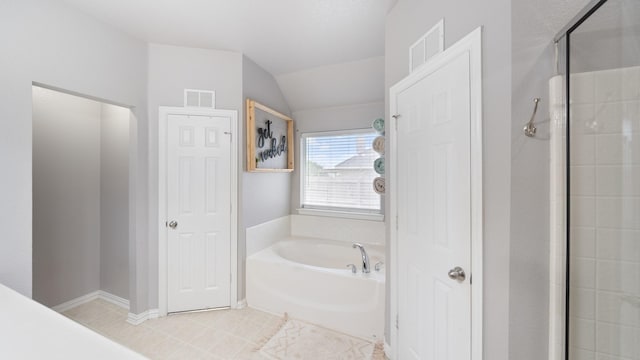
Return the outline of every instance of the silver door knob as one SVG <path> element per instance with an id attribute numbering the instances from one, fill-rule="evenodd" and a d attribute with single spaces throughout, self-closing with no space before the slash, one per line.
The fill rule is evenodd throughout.
<path id="1" fill-rule="evenodd" d="M 463 281 L 464 281 L 466 277 L 466 275 L 464 271 L 461 267 L 456 267 L 452 269 L 448 272 L 449 279 L 450 278 L 454 280 Z"/>
<path id="2" fill-rule="evenodd" d="M 174 220 L 173 220 L 169 222 L 168 225 L 171 229 L 176 229 L 177 225 L 178 227 L 178 222 Z"/>

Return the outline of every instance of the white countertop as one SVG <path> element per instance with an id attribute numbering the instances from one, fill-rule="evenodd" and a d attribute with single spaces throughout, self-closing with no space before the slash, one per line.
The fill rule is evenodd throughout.
<path id="1" fill-rule="evenodd" d="M 94 360 L 105 359 L 145 359 L 143 356 L 94 332 L 56 312 L 24 296 L 5 286 L 0 283 L 0 359 L 90 359 Z"/>

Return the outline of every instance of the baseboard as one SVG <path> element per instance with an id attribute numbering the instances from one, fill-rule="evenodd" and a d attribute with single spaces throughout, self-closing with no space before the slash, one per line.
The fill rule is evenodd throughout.
<path id="1" fill-rule="evenodd" d="M 101 291 L 95 291 L 90 293 L 76 298 L 55 306 L 51 309 L 60 313 L 65 312 L 76 307 L 94 300 L 98 299 Z"/>
<path id="2" fill-rule="evenodd" d="M 127 323 L 134 325 L 138 325 L 149 319 L 155 319 L 159 317 L 159 310 L 157 309 L 151 309 L 138 314 L 128 313 Z"/>
<path id="3" fill-rule="evenodd" d="M 105 291 L 99 290 L 79 297 L 53 307 L 52 309 L 61 313 L 67 311 L 76 307 L 94 300 L 101 299 L 105 301 L 128 310 L 129 310 L 129 301 L 125 299 Z M 138 325 L 149 319 L 155 319 L 159 317 L 159 309 L 151 309 L 139 314 L 128 313 L 127 322 L 133 325 Z"/>
<path id="4" fill-rule="evenodd" d="M 134 325 L 138 325 L 142 323 L 148 319 L 148 310 L 144 312 L 139 314 L 128 313 L 127 322 L 128 323 Z"/>
<path id="5" fill-rule="evenodd" d="M 155 319 L 159 318 L 159 309 L 152 309 L 148 310 L 148 319 Z"/>
<path id="6" fill-rule="evenodd" d="M 247 303 L 246 298 L 237 302 L 235 309 L 242 309 L 246 307 L 247 307 Z"/>
<path id="7" fill-rule="evenodd" d="M 99 298 L 107 302 L 111 303 L 120 307 L 124 309 L 129 310 L 129 300 L 120 297 L 105 291 L 100 290 L 99 293 Z"/>
<path id="8" fill-rule="evenodd" d="M 392 359 L 391 354 L 392 354 L 391 349 L 391 348 L 390 344 L 385 341 L 383 347 L 384 345 L 384 351 L 386 360 L 387 359 Z"/>
<path id="9" fill-rule="evenodd" d="M 71 300 L 53 307 L 51 308 L 55 311 L 60 313 L 65 312 L 76 307 L 84 304 L 94 300 L 101 299 L 110 303 L 114 304 L 127 310 L 129 309 L 129 301 L 125 299 L 102 290 L 98 290 Z"/>

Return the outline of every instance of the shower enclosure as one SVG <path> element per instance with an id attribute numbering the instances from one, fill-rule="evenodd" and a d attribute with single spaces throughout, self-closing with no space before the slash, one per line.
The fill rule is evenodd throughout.
<path id="1" fill-rule="evenodd" d="M 552 123 L 551 155 L 551 205 L 551 300 L 550 359 L 589 360 L 640 359 L 640 0 L 605 0 L 593 2 L 556 38 L 559 52 L 559 75 L 550 81 L 550 107 Z"/>

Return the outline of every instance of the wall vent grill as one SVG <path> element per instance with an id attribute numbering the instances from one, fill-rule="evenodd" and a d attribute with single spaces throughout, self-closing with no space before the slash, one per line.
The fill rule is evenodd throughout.
<path id="1" fill-rule="evenodd" d="M 206 108 L 215 109 L 215 91 L 200 90 L 192 89 L 184 89 L 184 107 L 199 108 Z"/>
<path id="2" fill-rule="evenodd" d="M 444 19 L 441 19 L 437 24 L 415 42 L 409 49 L 409 62 L 410 72 L 412 72 L 424 65 L 427 61 L 436 55 L 444 51 Z"/>

